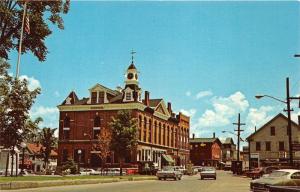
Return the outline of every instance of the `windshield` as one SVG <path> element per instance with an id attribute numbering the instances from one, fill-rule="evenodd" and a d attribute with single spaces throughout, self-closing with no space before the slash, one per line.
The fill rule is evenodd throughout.
<path id="1" fill-rule="evenodd" d="M 166 166 L 164 168 L 163 166 L 163 171 L 173 171 L 174 169 L 174 167 Z"/>
<path id="2" fill-rule="evenodd" d="M 204 166 L 203 171 L 213 171 L 216 170 L 212 167 L 205 167 Z"/>
<path id="3" fill-rule="evenodd" d="M 290 173 L 283 171 L 275 171 L 271 173 L 270 172 L 269 177 L 282 177 L 287 175 Z"/>

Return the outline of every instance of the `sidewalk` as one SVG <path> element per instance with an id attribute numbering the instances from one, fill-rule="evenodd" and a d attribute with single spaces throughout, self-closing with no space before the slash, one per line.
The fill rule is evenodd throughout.
<path id="1" fill-rule="evenodd" d="M 131 181 L 153 180 L 154 180 L 158 179 L 154 176 L 139 176 L 137 177 L 133 176 L 131 177 L 127 177 L 123 178 L 119 177 L 108 178 L 86 179 L 73 179 L 67 180 L 69 179 L 61 180 L 56 180 L 36 181 L 16 181 L 6 182 L 0 183 L 0 190 L 22 189 L 29 188 L 48 187 L 55 186 L 72 185 L 91 184 L 110 183 L 114 182 Z"/>

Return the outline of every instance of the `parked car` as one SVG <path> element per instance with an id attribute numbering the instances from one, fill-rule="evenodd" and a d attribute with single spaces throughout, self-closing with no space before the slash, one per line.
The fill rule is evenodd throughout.
<path id="1" fill-rule="evenodd" d="M 256 168 L 251 171 L 246 173 L 247 176 L 253 179 L 255 179 L 259 178 L 265 174 L 269 174 L 273 172 L 274 170 L 278 170 L 280 168 L 273 166 L 270 166 L 266 167 L 262 167 Z"/>
<path id="2" fill-rule="evenodd" d="M 180 166 L 174 166 L 175 170 L 180 171 L 183 175 L 187 173 L 187 171 L 184 167 Z"/>
<path id="3" fill-rule="evenodd" d="M 200 173 L 200 176 L 201 180 L 202 180 L 206 178 L 212 178 L 216 180 L 217 175 L 216 174 L 216 169 L 213 167 L 204 167 Z"/>
<path id="4" fill-rule="evenodd" d="M 80 171 L 80 175 L 91 175 L 97 172 L 93 169 L 89 169 L 91 168 L 87 169 L 84 169 Z"/>
<path id="5" fill-rule="evenodd" d="M 267 175 L 265 175 L 259 179 L 254 180 L 250 182 L 250 189 L 254 192 L 258 192 L 269 191 L 270 186 L 293 186 L 297 185 L 300 186 L 300 170 L 292 169 L 282 169 L 274 171 L 273 172 Z"/>
<path id="6" fill-rule="evenodd" d="M 177 169 L 173 166 L 164 166 L 162 170 L 157 172 L 157 174 L 156 174 L 159 180 L 163 179 L 166 180 L 167 178 L 171 178 L 175 180 L 181 180 L 183 173 L 181 171 L 175 170 Z"/>
<path id="7" fill-rule="evenodd" d="M 197 169 L 197 172 L 201 172 L 201 171 L 203 167 L 201 166 L 195 166 L 193 167 L 196 172 Z"/>
<path id="8" fill-rule="evenodd" d="M 270 186 L 269 191 L 270 192 L 300 192 L 300 187 L 298 186 Z"/>

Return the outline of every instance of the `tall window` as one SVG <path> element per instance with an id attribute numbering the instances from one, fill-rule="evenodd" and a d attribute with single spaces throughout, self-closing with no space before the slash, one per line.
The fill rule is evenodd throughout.
<path id="1" fill-rule="evenodd" d="M 68 159 L 68 150 L 67 149 L 63 149 L 62 152 L 62 162 L 66 162 Z"/>
<path id="2" fill-rule="evenodd" d="M 142 141 L 142 118 L 143 117 L 139 116 L 139 140 Z"/>
<path id="3" fill-rule="evenodd" d="M 102 91 L 103 92 L 99 92 L 98 103 L 104 103 L 104 94 L 106 94 Z"/>
<path id="4" fill-rule="evenodd" d="M 270 134 L 271 136 L 275 136 L 275 127 L 273 126 L 271 127 L 270 128 Z"/>
<path id="5" fill-rule="evenodd" d="M 163 145 L 165 145 L 166 144 L 165 139 L 165 125 L 163 125 L 163 135 L 162 133 L 163 137 Z"/>
<path id="6" fill-rule="evenodd" d="M 67 115 L 64 120 L 64 128 L 70 128 L 70 119 Z"/>
<path id="7" fill-rule="evenodd" d="M 63 139 L 68 140 L 70 137 L 70 118 L 66 116 L 64 120 L 63 131 Z"/>
<path id="8" fill-rule="evenodd" d="M 96 116 L 94 120 L 94 127 L 100 127 L 101 125 L 101 120 L 99 116 Z"/>
<path id="9" fill-rule="evenodd" d="M 170 140 L 169 134 L 170 136 L 170 129 L 168 125 L 167 130 L 167 146 L 170 146 L 170 141 L 169 138 Z"/>
<path id="10" fill-rule="evenodd" d="M 97 92 L 92 92 L 91 95 L 91 103 L 93 104 L 97 103 Z"/>
<path id="11" fill-rule="evenodd" d="M 171 135 L 170 133 L 171 139 L 171 145 L 169 146 L 173 147 L 174 143 L 174 137 L 173 128 L 171 128 Z"/>
<path id="12" fill-rule="evenodd" d="M 81 153 L 79 156 L 79 152 L 78 154 L 79 149 L 75 149 L 74 152 L 74 161 L 78 163 L 80 159 L 80 163 L 82 163 L 80 164 L 85 163 L 85 150 L 83 149 L 81 149 Z"/>
<path id="13" fill-rule="evenodd" d="M 152 123 L 151 119 L 149 119 L 149 123 L 148 132 L 148 142 L 151 143 L 152 129 Z"/>
<path id="14" fill-rule="evenodd" d="M 154 127 L 154 134 L 153 132 L 154 136 L 154 140 L 153 143 L 155 143 L 156 145 L 157 141 L 157 123 L 155 120 Z"/>
<path id="15" fill-rule="evenodd" d="M 143 137 L 143 141 L 146 142 L 147 132 L 147 120 L 145 116 L 144 120 L 143 125 L 144 123 L 143 131 L 143 135 L 144 133 Z"/>
<path id="16" fill-rule="evenodd" d="M 125 97 L 127 101 L 130 101 L 132 96 L 131 92 L 126 92 Z"/>
<path id="17" fill-rule="evenodd" d="M 162 133 L 160 132 L 162 132 L 161 128 L 162 130 L 161 123 L 159 123 L 159 137 L 158 135 L 159 141 L 160 146 L 161 145 L 161 141 Z"/>
<path id="18" fill-rule="evenodd" d="M 271 142 L 268 141 L 264 144 L 266 144 L 266 151 L 271 151 Z"/>
<path id="19" fill-rule="evenodd" d="M 284 143 L 285 142 L 281 141 L 279 143 L 279 151 L 284 151 L 285 150 L 284 147 Z"/>
<path id="20" fill-rule="evenodd" d="M 261 149 L 261 143 L 260 142 L 256 142 L 256 151 L 260 151 Z"/>

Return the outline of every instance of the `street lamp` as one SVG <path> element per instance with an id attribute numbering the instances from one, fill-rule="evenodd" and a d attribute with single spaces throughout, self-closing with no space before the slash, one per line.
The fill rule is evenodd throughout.
<path id="1" fill-rule="evenodd" d="M 77 152 L 79 156 L 78 161 L 78 171 L 80 174 L 80 169 L 81 155 L 82 153 L 81 149 L 77 149 L 79 150 Z"/>
<path id="2" fill-rule="evenodd" d="M 92 140 L 92 139 L 91 135 L 87 133 L 84 132 L 83 134 L 85 137 L 88 136 L 90 141 L 90 146 L 91 144 L 90 148 L 91 147 L 90 151 L 94 150 L 93 149 Z M 92 159 L 91 151 L 90 153 L 90 157 L 88 158 L 90 158 L 88 164 L 89 162 L 89 166 L 91 169 L 91 157 Z"/>
<path id="3" fill-rule="evenodd" d="M 265 97 L 268 97 L 278 101 L 286 104 L 287 105 L 287 109 L 283 111 L 286 111 L 288 116 L 288 123 L 287 130 L 288 134 L 289 148 L 289 160 L 290 166 L 293 166 L 292 141 L 292 136 L 291 119 L 291 112 L 292 110 L 290 105 L 290 101 L 293 100 L 299 100 L 300 102 L 300 97 L 290 97 L 289 86 L 289 78 L 286 78 L 286 99 L 285 101 L 272 96 L 266 95 L 260 95 L 254 96 L 258 99 Z M 295 57 L 297 56 L 298 58 L 298 55 L 295 55 Z M 300 55 L 299 56 L 300 58 Z M 300 106 L 300 103 L 299 104 Z"/>
<path id="4" fill-rule="evenodd" d="M 22 151 L 22 166 L 20 174 L 23 175 L 24 173 L 24 166 L 25 154 L 25 150 L 26 146 L 27 146 L 25 142 L 21 142 L 20 147 L 21 145 Z"/>

